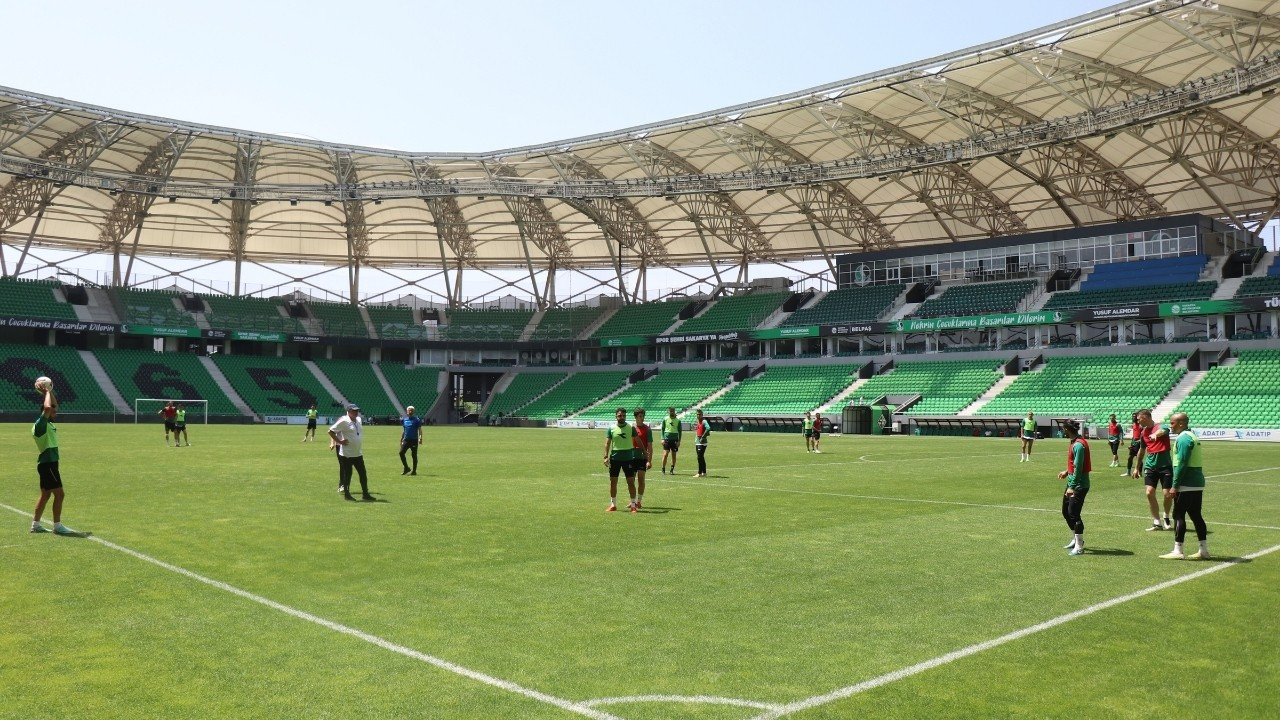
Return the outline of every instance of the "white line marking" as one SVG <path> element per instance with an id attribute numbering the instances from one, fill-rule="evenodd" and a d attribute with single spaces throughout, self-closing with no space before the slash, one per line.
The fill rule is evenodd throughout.
<path id="1" fill-rule="evenodd" d="M 392 642 L 379 637 L 277 602 L 130 549 L 92 535 L 88 540 L 191 579 L 297 618 L 364 641 L 384 649 L 488 685 L 548 704 L 596 720 L 622 720 L 615 716 L 566 699 L 560 698 L 482 673 Z M 29 515 L 26 511 L 1 503 L 0 507 L 22 515 Z"/>
<path id="2" fill-rule="evenodd" d="M 1227 561 L 1168 581 L 1087 607 L 993 639 L 972 645 L 923 662 L 821 695 L 815 696 L 778 707 L 755 717 L 750 720 L 771 720 L 853 696 L 921 673 L 1095 613 L 1236 565 L 1240 561 Z M 1280 544 L 1243 557 L 1242 560 L 1252 560 L 1280 550 Z"/>
<path id="3" fill-rule="evenodd" d="M 782 705 L 775 703 L 769 703 L 733 698 L 700 695 L 694 696 L 666 695 L 642 695 L 636 696 L 602 698 L 585 701 L 581 704 L 590 707 L 605 705 L 633 703 L 674 703 L 727 705 L 775 711 L 781 709 Z"/>
<path id="4" fill-rule="evenodd" d="M 1060 509 L 994 504 L 970 503 L 970 502 L 868 495 L 804 490 L 683 480 L 669 478 L 654 478 L 678 484 L 783 493 L 812 495 L 895 502 L 957 506 L 976 508 L 1014 510 L 1058 514 Z M 1280 526 L 1269 526 L 1215 521 L 1210 524 L 1219 526 L 1271 530 L 1280 530 Z M 1087 515 L 1097 517 L 1111 517 L 1127 519 L 1150 519 L 1149 515 L 1135 515 L 1091 512 Z"/>
<path id="5" fill-rule="evenodd" d="M 1210 479 L 1240 475 L 1245 474 L 1250 474 L 1260 472 L 1264 472 L 1276 470 L 1280 470 L 1280 467 L 1271 467 L 1269 468 L 1263 468 L 1220 474 L 1208 476 L 1206 477 Z"/>

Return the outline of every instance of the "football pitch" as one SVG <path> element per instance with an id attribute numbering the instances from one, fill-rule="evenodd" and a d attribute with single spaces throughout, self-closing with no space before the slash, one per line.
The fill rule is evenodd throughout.
<path id="1" fill-rule="evenodd" d="M 821 455 L 806 454 L 800 435 L 716 433 L 708 453 L 710 477 L 696 479 L 691 437 L 674 478 L 652 469 L 641 513 L 627 513 L 624 482 L 617 513 L 609 513 L 601 431 L 428 427 L 418 476 L 401 477 L 397 427 L 368 427 L 364 449 L 376 502 L 346 502 L 335 492 L 337 465 L 322 429 L 315 444 L 300 444 L 301 427 L 191 426 L 192 447 L 166 448 L 159 425 L 84 425 L 60 423 L 66 525 L 93 534 L 86 539 L 27 533 L 37 489 L 30 425 L 0 425 L 7 461 L 0 496 L 0 687 L 0 718 L 589 718 L 745 720 L 749 718 L 1147 718 L 1153 715 L 1234 718 L 1280 717 L 1280 448 L 1266 444 L 1205 444 L 1210 561 L 1158 559 L 1172 548 L 1172 532 L 1152 532 L 1140 481 L 1119 477 L 1103 441 L 1093 442 L 1093 483 L 1083 513 L 1087 554 L 1069 558 L 1062 546 L 1071 536 L 1059 512 L 1066 441 L 1038 441 L 1032 463 L 1019 463 L 1016 439 L 827 437 Z"/>

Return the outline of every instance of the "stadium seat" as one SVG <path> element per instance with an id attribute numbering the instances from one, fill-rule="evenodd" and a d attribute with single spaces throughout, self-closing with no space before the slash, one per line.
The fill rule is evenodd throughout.
<path id="1" fill-rule="evenodd" d="M 505 390 L 494 397 L 487 408 L 486 414 L 492 418 L 500 414 L 511 417 L 520 408 L 565 378 L 568 373 L 560 372 L 550 372 L 544 373 L 529 372 L 517 374 Z"/>
<path id="2" fill-rule="evenodd" d="M 366 310 L 379 338 L 390 339 L 422 339 L 426 337 L 425 327 L 415 320 L 413 308 L 408 307 L 367 305 Z"/>
<path id="3" fill-rule="evenodd" d="M 557 420 L 579 411 L 583 408 L 618 390 L 626 381 L 630 373 L 615 371 L 603 372 L 578 372 L 570 376 L 548 393 L 519 409 L 515 416 L 537 419 Z"/>
<path id="4" fill-rule="evenodd" d="M 829 292 L 814 306 L 795 311 L 781 324 L 784 326 L 800 326 L 843 323 L 873 322 L 877 320 L 894 302 L 902 292 L 904 285 L 881 285 L 840 289 Z"/>
<path id="5" fill-rule="evenodd" d="M 402 415 L 404 409 L 396 406 L 387 395 L 374 373 L 372 364 L 362 360 L 348 360 L 318 359 L 314 363 L 342 394 L 349 400 L 358 404 L 364 414 L 381 417 Z M 408 400 L 401 400 L 407 404 L 416 404 Z"/>
<path id="6" fill-rule="evenodd" d="M 210 310 L 205 314 L 211 327 L 224 330 L 232 330 L 266 332 L 282 332 L 294 334 L 305 334 L 307 329 L 296 319 L 282 314 L 282 308 L 279 301 L 253 297 L 237 297 L 217 295 L 202 295 L 201 298 Z"/>
<path id="7" fill-rule="evenodd" d="M 645 380 L 628 386 L 625 390 L 606 402 L 576 416 L 579 419 L 606 421 L 614 419 L 617 407 L 624 407 L 628 409 L 643 408 L 651 418 L 666 417 L 667 407 L 675 407 L 678 415 L 729 383 L 730 370 L 724 369 L 680 370 L 664 370 Z"/>
<path id="8" fill-rule="evenodd" d="M 31 318 L 76 320 L 77 316 L 72 305 L 57 300 L 52 291 L 60 285 L 54 280 L 26 280 L 0 276 L 0 316 Z"/>
<path id="9" fill-rule="evenodd" d="M 1034 279 L 1017 281 L 972 283 L 948 287 L 941 294 L 922 303 L 910 316 L 919 318 L 965 316 L 1010 312 L 1016 311 L 1018 303 L 1039 285 Z"/>
<path id="10" fill-rule="evenodd" d="M 194 317 L 179 305 L 182 294 L 167 291 L 117 288 L 113 289 L 124 312 L 123 322 L 127 324 L 195 328 L 196 324 Z"/>
<path id="11" fill-rule="evenodd" d="M 999 362 L 990 360 L 958 360 L 942 362 L 898 362 L 890 373 L 875 376 L 853 393 L 860 399 L 871 401 L 883 395 L 897 395 L 922 394 L 922 400 L 908 410 L 909 414 L 943 415 L 956 413 L 971 404 L 1002 377 Z"/>
<path id="12" fill-rule="evenodd" d="M 531 340 L 570 340 L 575 339 L 602 314 L 603 308 L 596 306 L 580 306 L 567 308 L 558 308 L 547 310 L 539 322 L 532 335 Z"/>
<path id="13" fill-rule="evenodd" d="M 380 362 L 379 367 L 393 391 L 404 405 L 414 405 L 419 416 L 424 416 L 437 402 L 439 395 L 439 376 L 443 370 L 438 367 L 428 367 L 424 366 L 406 367 L 403 363 L 389 362 Z"/>
<path id="14" fill-rule="evenodd" d="M 990 402 L 977 410 L 978 415 L 1024 416 L 1029 410 L 1044 416 L 1085 418 L 1092 423 L 1105 422 L 1111 413 L 1127 418 L 1136 409 L 1154 407 L 1187 372 L 1175 364 L 1186 356 L 1177 352 L 1154 354 L 1050 357 L 1042 369 L 1022 374 Z"/>
<path id="15" fill-rule="evenodd" d="M 675 329 L 673 333 L 720 332 L 753 329 L 783 304 L 789 297 L 788 293 L 767 292 L 761 293 L 757 292 L 719 298 L 701 315 L 687 320 Z"/>
<path id="16" fill-rule="evenodd" d="M 1191 427 L 1242 429 L 1280 428 L 1280 349 L 1240 350 L 1236 364 L 1213 368 L 1174 411 L 1187 413 Z"/>
<path id="17" fill-rule="evenodd" d="M 171 399 L 203 399 L 207 401 L 209 416 L 241 416 L 242 414 L 221 389 L 197 356 L 187 353 L 159 353 L 148 350 L 123 350 L 95 349 L 93 353 L 125 400 L 131 403 L 138 398 Z"/>
<path id="18" fill-rule="evenodd" d="M 61 414 L 92 413 L 114 413 L 116 408 L 103 392 L 76 350 L 66 347 L 0 344 L 0 408 L 13 411 L 30 412 L 33 420 L 38 413 L 42 396 L 33 389 L 34 380 L 41 376 L 49 376 L 54 382 L 55 395 L 58 399 Z"/>
<path id="19" fill-rule="evenodd" d="M 858 365 L 813 365 L 793 366 L 771 365 L 763 372 L 739 383 L 722 396 L 708 404 L 704 409 L 707 414 L 727 416 L 772 415 L 792 415 L 816 409 L 857 380 Z"/>
<path id="20" fill-rule="evenodd" d="M 368 337 L 369 333 L 358 306 L 347 303 L 326 303 L 313 301 L 306 304 L 312 316 L 317 320 L 323 334 L 329 336 L 352 337 Z"/>
<path id="21" fill-rule="evenodd" d="M 661 334 L 675 323 L 677 314 L 689 303 L 684 299 L 671 301 L 628 305 L 621 308 L 590 336 L 596 338 L 628 337 L 639 336 L 655 336 Z"/>
<path id="22" fill-rule="evenodd" d="M 442 339 L 457 340 L 498 340 L 515 341 L 520 337 L 535 312 L 528 310 L 484 309 L 480 310 L 458 309 L 447 311 L 447 322 L 439 328 Z"/>
<path id="23" fill-rule="evenodd" d="M 220 354 L 213 356 L 214 362 L 236 391 L 255 413 L 262 415 L 303 415 L 314 402 L 322 414 L 331 414 L 338 399 L 332 397 L 298 358 Z"/>

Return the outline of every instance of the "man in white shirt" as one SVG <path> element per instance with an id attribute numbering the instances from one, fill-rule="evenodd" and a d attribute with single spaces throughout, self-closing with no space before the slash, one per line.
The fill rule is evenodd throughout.
<path id="1" fill-rule="evenodd" d="M 358 474 L 362 490 L 362 500 L 371 501 L 376 499 L 368 492 L 367 475 L 362 453 L 362 435 L 363 429 L 358 406 L 352 404 L 347 406 L 346 416 L 338 419 L 329 429 L 328 433 L 331 439 L 330 449 L 336 448 L 340 467 L 340 490 L 348 501 L 356 499 L 350 494 L 350 484 L 353 468 Z"/>

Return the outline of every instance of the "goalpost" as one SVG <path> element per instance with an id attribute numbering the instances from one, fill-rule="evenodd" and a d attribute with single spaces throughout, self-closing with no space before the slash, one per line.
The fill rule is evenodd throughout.
<path id="1" fill-rule="evenodd" d="M 134 403 L 135 424 L 139 424 L 142 417 L 155 417 L 159 420 L 158 412 L 170 402 L 169 398 L 160 399 L 156 398 L 135 398 Z M 197 422 L 207 425 L 209 417 L 208 408 L 208 400 L 202 399 L 183 399 L 173 398 L 172 401 L 176 406 L 180 405 L 184 406 L 187 412 L 189 425 L 193 422 L 192 413 L 198 409 L 202 416 L 202 420 Z"/>

